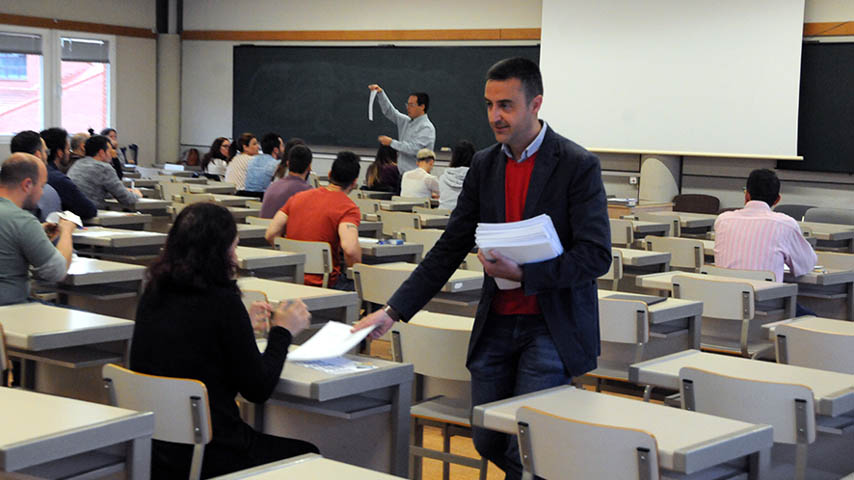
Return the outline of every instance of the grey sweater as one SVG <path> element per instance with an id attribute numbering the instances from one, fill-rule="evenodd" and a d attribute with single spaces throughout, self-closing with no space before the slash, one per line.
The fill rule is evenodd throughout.
<path id="1" fill-rule="evenodd" d="M 91 157 L 85 157 L 76 161 L 68 171 L 67 175 L 76 185 L 83 194 L 99 209 L 105 209 L 105 201 L 109 194 L 124 206 L 132 206 L 140 198 L 127 189 L 121 181 L 110 163 L 101 162 Z"/>

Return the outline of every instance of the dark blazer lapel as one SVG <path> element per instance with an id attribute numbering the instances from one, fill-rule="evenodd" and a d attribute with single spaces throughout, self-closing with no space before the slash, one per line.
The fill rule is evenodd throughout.
<path id="1" fill-rule="evenodd" d="M 558 163 L 558 157 L 555 150 L 557 145 L 553 137 L 553 131 L 549 128 L 538 151 L 528 188 L 523 214 L 523 219 L 534 217 L 537 210 L 537 205 L 542 193 L 545 189 L 546 185 Z"/>
<path id="2" fill-rule="evenodd" d="M 492 204 L 489 212 L 493 215 L 482 215 L 481 221 L 488 222 L 505 222 L 506 217 L 505 206 L 505 167 L 506 157 L 502 151 L 499 143 L 494 152 L 490 156 L 481 187 L 481 194 L 483 199 L 489 199 Z"/>

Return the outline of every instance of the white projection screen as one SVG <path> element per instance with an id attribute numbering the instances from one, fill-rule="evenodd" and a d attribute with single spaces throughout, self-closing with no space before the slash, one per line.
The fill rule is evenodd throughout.
<path id="1" fill-rule="evenodd" d="M 805 0 L 543 0 L 540 64 L 544 79 L 545 96 L 541 115 L 555 130 L 588 148 L 796 156 L 800 63 Z"/>

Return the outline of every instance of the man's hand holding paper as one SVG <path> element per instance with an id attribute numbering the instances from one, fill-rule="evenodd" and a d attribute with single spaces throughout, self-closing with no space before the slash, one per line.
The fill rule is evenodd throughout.
<path id="1" fill-rule="evenodd" d="M 486 273 L 495 278 L 502 278 L 513 281 L 521 282 L 523 273 L 521 266 L 515 262 L 504 256 L 496 250 L 490 250 L 486 253 L 480 249 L 478 251 L 478 258 L 481 262 Z"/>

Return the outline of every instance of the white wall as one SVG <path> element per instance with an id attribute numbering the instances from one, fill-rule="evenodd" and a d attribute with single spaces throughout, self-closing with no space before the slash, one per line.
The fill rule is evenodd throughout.
<path id="1" fill-rule="evenodd" d="M 0 10 L 1 13 L 76 21 L 109 24 L 150 29 L 154 29 L 156 24 L 156 2 L 152 0 L 111 0 L 107 2 L 100 0 L 3 0 Z"/>

